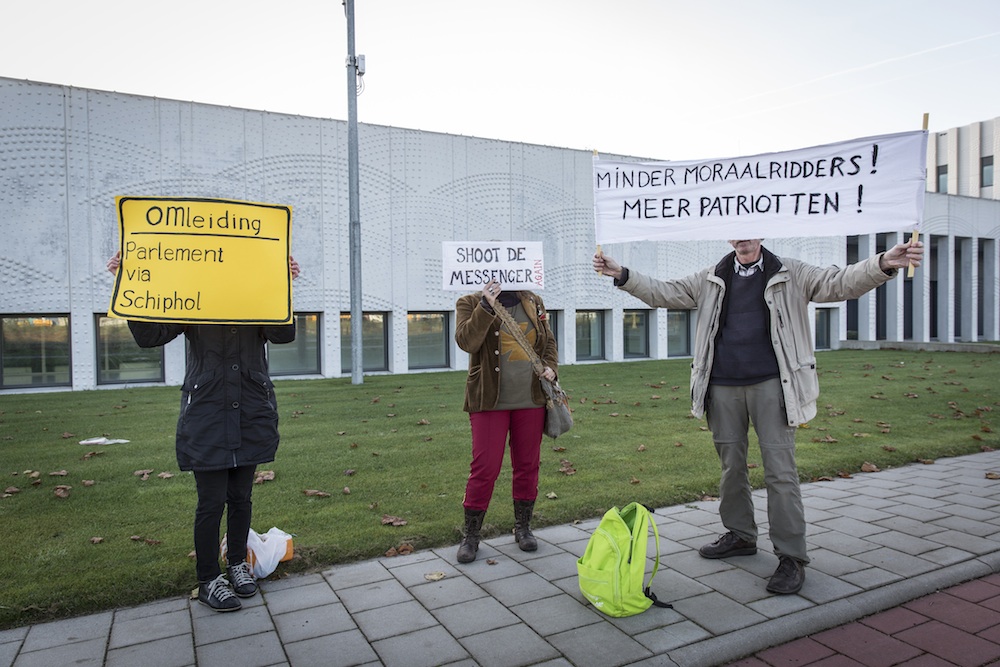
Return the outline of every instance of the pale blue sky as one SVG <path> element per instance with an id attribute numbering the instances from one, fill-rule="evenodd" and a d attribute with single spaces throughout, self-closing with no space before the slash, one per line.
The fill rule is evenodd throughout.
<path id="1" fill-rule="evenodd" d="M 1000 116 L 1000 3 L 996 0 L 759 0 L 503 0 L 355 0 L 356 51 L 366 56 L 365 88 L 357 103 L 361 122 L 660 159 L 686 160 L 772 152 L 919 128 L 927 111 L 932 132 Z M 0 41 L 0 76 L 143 95 L 346 120 L 347 25 L 341 0 L 174 0 L 158 3 L 129 0 L 7 0 L 4 4 L 4 39 Z"/>

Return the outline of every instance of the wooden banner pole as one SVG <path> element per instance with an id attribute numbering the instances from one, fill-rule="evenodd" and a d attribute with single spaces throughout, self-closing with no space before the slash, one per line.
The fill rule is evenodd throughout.
<path id="1" fill-rule="evenodd" d="M 928 130 L 929 120 L 929 113 L 925 112 L 923 115 L 922 130 L 927 131 Z M 914 229 L 911 234 L 910 241 L 911 244 L 916 243 L 919 238 L 919 231 Z M 913 278 L 914 273 L 914 267 L 912 263 L 907 267 L 907 277 Z"/>

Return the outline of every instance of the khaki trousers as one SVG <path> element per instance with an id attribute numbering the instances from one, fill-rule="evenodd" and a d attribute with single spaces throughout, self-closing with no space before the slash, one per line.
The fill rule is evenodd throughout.
<path id="1" fill-rule="evenodd" d="M 706 417 L 721 464 L 720 497 L 720 516 L 726 529 L 747 541 L 755 542 L 758 534 L 754 513 L 748 467 L 748 429 L 752 422 L 758 440 L 765 474 L 769 535 L 776 556 L 789 556 L 807 564 L 806 527 L 795 455 L 795 427 L 788 426 L 780 380 L 774 379 L 757 384 L 745 386 L 710 385 L 706 403 Z"/>

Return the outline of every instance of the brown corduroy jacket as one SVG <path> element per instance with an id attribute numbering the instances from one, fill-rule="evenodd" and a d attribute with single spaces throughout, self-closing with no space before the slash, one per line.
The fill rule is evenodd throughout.
<path id="1" fill-rule="evenodd" d="M 456 303 L 456 326 L 455 339 L 458 346 L 469 354 L 469 371 L 466 385 L 464 408 L 466 412 L 477 412 L 494 408 L 499 397 L 500 367 L 499 361 L 501 320 L 481 305 L 482 294 L 478 292 L 460 297 Z M 541 298 L 531 291 L 518 291 L 521 305 L 530 320 L 536 332 L 534 348 L 543 364 L 558 372 L 558 355 L 556 341 L 549 326 L 548 315 Z M 540 383 L 536 377 L 531 389 L 533 402 L 540 406 L 545 404 L 545 399 Z"/>

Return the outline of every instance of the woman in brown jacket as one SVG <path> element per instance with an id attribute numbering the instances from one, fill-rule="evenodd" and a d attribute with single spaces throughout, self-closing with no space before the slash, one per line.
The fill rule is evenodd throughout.
<path id="1" fill-rule="evenodd" d="M 556 341 L 549 326 L 547 313 L 540 296 L 528 291 L 501 292 L 500 284 L 492 281 L 479 292 L 460 297 L 456 304 L 456 342 L 469 356 L 469 370 L 465 393 L 464 411 L 469 412 L 472 436 L 472 460 L 463 503 L 465 515 L 464 535 L 458 551 L 457 562 L 466 563 L 475 560 L 480 539 L 480 532 L 502 464 L 509 435 L 510 457 L 513 471 L 512 488 L 515 521 L 514 536 L 522 551 L 536 551 L 538 543 L 529 529 L 538 488 L 540 449 L 545 417 L 545 396 L 527 354 L 509 332 L 504 329 L 494 307 L 499 302 L 512 316 L 544 365 L 542 377 L 555 381 L 558 362 Z"/>

